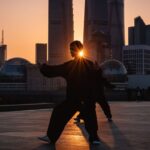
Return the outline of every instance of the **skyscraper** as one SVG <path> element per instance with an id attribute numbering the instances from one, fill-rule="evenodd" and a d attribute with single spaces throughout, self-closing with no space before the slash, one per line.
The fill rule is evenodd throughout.
<path id="1" fill-rule="evenodd" d="M 124 46 L 123 49 L 123 62 L 127 69 L 129 75 L 130 74 L 137 74 L 139 75 L 150 74 L 150 45 L 145 45 L 141 44 L 143 45 L 132 45 Z"/>
<path id="2" fill-rule="evenodd" d="M 100 32 L 104 33 L 105 37 L 105 41 L 102 40 L 101 42 L 108 43 L 108 45 L 110 48 L 111 49 L 110 54 L 112 57 L 118 60 L 121 60 L 122 56 L 121 57 L 122 51 L 122 47 L 124 44 L 124 0 L 86 0 L 85 7 L 85 12 L 84 31 L 84 42 L 85 46 L 88 51 L 91 51 L 91 56 L 94 52 L 94 50 L 92 50 L 91 43 L 93 43 L 93 34 Z M 99 52 L 101 55 L 101 56 L 105 57 L 104 54 L 106 49 L 105 49 L 102 47 L 101 49 L 97 49 L 96 56 Z"/>
<path id="3" fill-rule="evenodd" d="M 134 21 L 134 25 L 133 27 L 129 27 L 129 36 L 128 38 L 129 42 L 128 40 L 129 45 L 150 45 L 150 25 L 146 25 L 143 20 L 143 19 L 139 16 L 135 18 Z"/>
<path id="4" fill-rule="evenodd" d="M 100 50 L 102 54 L 102 52 L 100 48 L 99 50 L 99 46 L 95 46 L 98 47 L 94 49 L 93 47 L 93 43 L 97 43 L 97 41 L 95 41 L 95 37 L 93 40 L 93 36 L 95 36 L 95 34 L 99 36 L 98 34 L 101 32 L 104 32 L 102 33 L 107 34 L 108 30 L 107 28 L 108 24 L 108 11 L 107 0 L 86 0 L 85 3 L 85 11 L 84 28 L 84 43 L 86 50 L 87 48 L 88 53 L 91 58 L 96 60 L 97 58 L 96 54 L 97 56 Z"/>
<path id="5" fill-rule="evenodd" d="M 5 63 L 7 55 L 6 51 L 7 53 L 7 45 L 3 45 L 5 44 L 1 45 L 0 46 L 0 66 L 1 66 Z"/>
<path id="6" fill-rule="evenodd" d="M 47 44 L 39 43 L 37 43 L 36 46 L 36 64 L 40 63 L 39 64 L 47 63 Z"/>
<path id="7" fill-rule="evenodd" d="M 48 33 L 49 31 L 48 38 L 48 60 L 49 64 L 58 64 L 62 63 L 70 58 L 69 45 L 69 44 L 73 39 L 73 15 L 72 0 L 49 0 L 49 22 Z"/>
<path id="8" fill-rule="evenodd" d="M 5 63 L 7 55 L 7 45 L 4 44 L 4 32 L 2 29 L 2 37 L 0 45 L 0 66 L 1 66 Z"/>
<path id="9" fill-rule="evenodd" d="M 125 65 L 128 71 L 128 74 L 136 74 L 141 75 L 150 74 L 150 25 L 146 25 L 143 20 L 140 16 L 139 16 L 134 19 L 134 26 L 130 27 L 129 26 L 128 41 L 129 45 L 123 47 L 123 62 Z"/>
<path id="10" fill-rule="evenodd" d="M 108 31 L 110 38 L 109 43 L 112 50 L 112 57 L 118 60 L 122 61 L 122 49 L 124 45 L 124 0 L 107 0 L 108 2 L 108 23 L 109 21 L 108 27 Z"/>

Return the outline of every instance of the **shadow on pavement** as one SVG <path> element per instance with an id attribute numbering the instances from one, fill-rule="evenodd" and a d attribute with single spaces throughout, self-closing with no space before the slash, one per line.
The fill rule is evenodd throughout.
<path id="1" fill-rule="evenodd" d="M 109 126 L 112 132 L 113 140 L 114 138 L 114 143 L 113 150 L 121 150 L 119 149 L 124 150 L 131 150 L 132 149 L 133 150 L 133 148 L 129 142 L 129 141 L 125 136 L 123 132 L 121 131 L 120 130 L 117 125 L 113 122 L 109 124 Z"/>

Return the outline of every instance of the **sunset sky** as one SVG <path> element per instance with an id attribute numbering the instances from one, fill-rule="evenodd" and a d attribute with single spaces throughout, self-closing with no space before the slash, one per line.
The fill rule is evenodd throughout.
<path id="1" fill-rule="evenodd" d="M 35 59 L 35 43 L 47 43 L 48 21 L 48 0 L 0 0 L 0 32 L 3 28 L 5 32 L 5 42 L 8 46 L 8 54 L 7 52 L 8 59 L 14 57 L 22 57 L 27 59 L 34 63 Z M 127 43 L 127 30 L 128 26 L 133 26 L 134 20 L 134 18 L 140 15 L 144 20 L 146 24 L 150 24 L 150 0 L 125 0 L 125 25 L 126 45 Z M 84 1 L 86 0 L 74 0 L 74 19 L 75 23 L 74 27 L 75 33 L 75 39 L 81 40 L 82 42 L 83 30 L 83 21 L 84 5 Z M 1 38 L 0 36 L 0 40 L 1 42 Z"/>

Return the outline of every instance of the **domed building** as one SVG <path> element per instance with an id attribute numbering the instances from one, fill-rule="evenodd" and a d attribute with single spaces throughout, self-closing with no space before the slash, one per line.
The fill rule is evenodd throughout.
<path id="1" fill-rule="evenodd" d="M 57 90 L 61 87 L 63 87 L 64 86 L 60 83 L 60 79 L 52 79 L 44 77 L 40 72 L 37 66 L 36 65 L 31 63 L 27 60 L 23 58 L 12 58 L 5 62 L 5 63 L 0 69 L 0 91 L 24 91 L 33 92 L 44 91 Z"/>
<path id="2" fill-rule="evenodd" d="M 127 71 L 124 65 L 119 61 L 114 59 L 110 59 L 110 60 L 105 61 L 100 65 L 103 71 L 104 78 L 105 77 L 106 77 L 108 81 L 113 82 L 127 82 Z"/>
<path id="3" fill-rule="evenodd" d="M 61 98 L 65 95 L 64 84 L 61 84 L 61 80 L 60 78 L 56 78 L 54 79 L 48 78 L 42 75 L 39 69 L 36 64 L 31 63 L 27 60 L 23 58 L 13 58 L 6 61 L 2 67 L 1 65 L 0 72 L 0 105 L 1 103 L 5 104 L 10 103 L 10 104 L 15 103 L 27 103 L 48 101 L 48 102 L 52 99 L 56 99 L 57 100 Z M 56 94 L 52 93 L 55 92 Z"/>
<path id="4" fill-rule="evenodd" d="M 30 62 L 25 59 L 21 58 L 14 58 L 10 59 L 4 63 L 5 64 L 1 67 L 0 72 L 0 82 L 26 82 L 27 74 L 27 70 L 26 66 L 32 63 L 30 63 Z"/>
<path id="5" fill-rule="evenodd" d="M 111 101 L 115 100 L 113 101 L 120 101 L 127 100 L 127 94 L 126 90 L 128 86 L 128 80 L 127 71 L 124 65 L 125 64 L 123 64 L 119 61 L 114 59 L 110 59 L 106 61 L 105 61 L 100 65 L 103 71 L 103 76 L 114 85 L 115 85 L 115 88 L 112 90 L 106 89 L 105 91 L 106 99 Z"/>

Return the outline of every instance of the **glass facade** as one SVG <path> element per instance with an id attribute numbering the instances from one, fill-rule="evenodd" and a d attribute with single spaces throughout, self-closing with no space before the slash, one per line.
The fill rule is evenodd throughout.
<path id="1" fill-rule="evenodd" d="M 14 58 L 12 59 L 11 59 L 5 62 L 5 64 L 1 67 L 0 72 L 0 82 L 6 82 L 4 83 L 15 82 L 26 82 L 26 75 L 27 77 L 26 72 L 27 72 L 26 68 L 26 65 L 30 63 L 26 60 L 21 58 Z"/>
<path id="2" fill-rule="evenodd" d="M 108 60 L 101 64 L 101 69 L 102 67 L 104 77 L 106 77 L 108 81 L 113 82 L 126 82 L 127 80 L 127 71 L 124 65 L 119 61 L 114 59 L 109 59 L 111 60 Z"/>
<path id="3" fill-rule="evenodd" d="M 125 46 L 123 49 L 123 62 L 127 69 L 129 75 L 130 74 L 150 74 L 150 46 L 147 46 L 141 45 L 140 46 L 136 45 L 132 46 L 134 45 L 130 46 Z"/>

